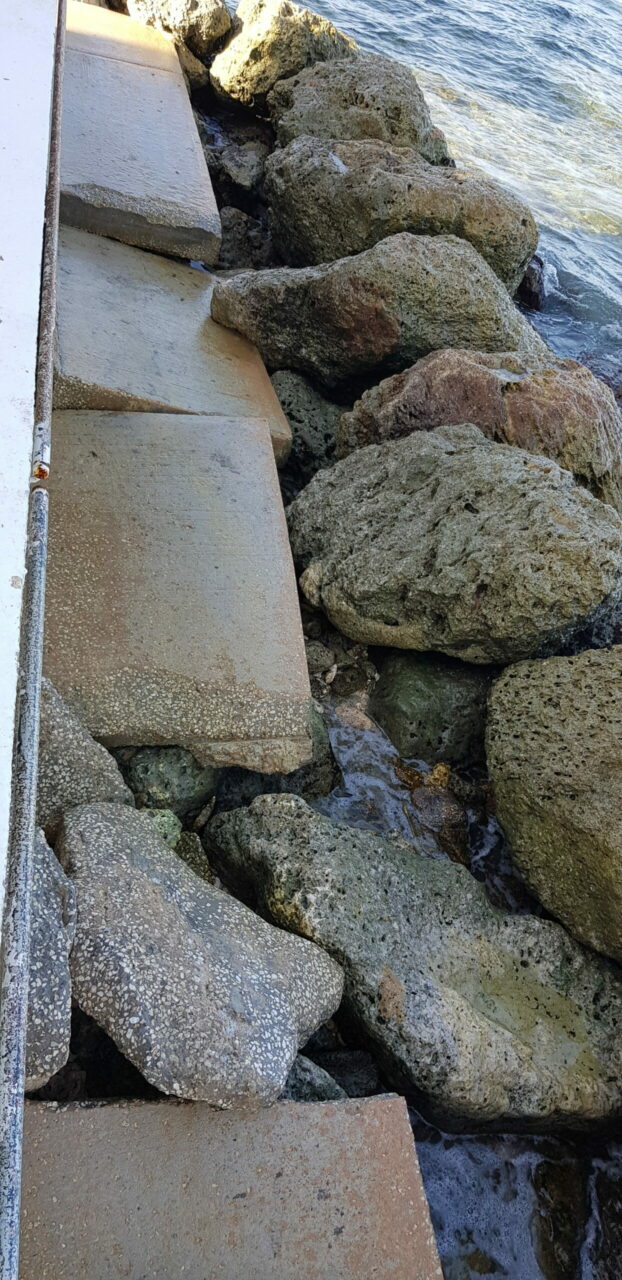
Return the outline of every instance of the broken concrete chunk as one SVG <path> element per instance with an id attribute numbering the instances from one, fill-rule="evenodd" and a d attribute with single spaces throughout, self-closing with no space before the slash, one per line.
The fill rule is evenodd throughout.
<path id="1" fill-rule="evenodd" d="M 65 1065 L 69 1056 L 71 1025 L 71 987 L 69 967 L 69 956 L 75 929 L 75 888 L 64 874 L 58 861 L 47 845 L 41 832 L 36 832 L 33 852 L 26 1057 L 26 1091 L 34 1091 L 40 1088 Z"/>
<path id="2" fill-rule="evenodd" d="M 335 1011 L 342 995 L 341 968 L 317 947 L 270 926 L 231 897 L 200 879 L 161 841 L 144 813 L 104 804 L 77 808 L 65 817 L 58 854 L 76 889 L 78 914 L 71 964 L 74 997 L 81 1008 L 98 1022 L 151 1083 L 167 1094 L 207 1101 L 215 1107 L 254 1106 L 278 1099 L 299 1048 L 315 1028 Z"/>

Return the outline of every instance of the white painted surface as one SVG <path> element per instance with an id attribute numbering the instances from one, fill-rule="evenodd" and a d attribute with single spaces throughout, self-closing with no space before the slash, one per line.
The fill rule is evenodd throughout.
<path id="1" fill-rule="evenodd" d="M 20 619 L 24 573 L 33 415 L 41 259 L 57 9 L 56 0 L 21 0 L 19 4 L 4 3 L 0 8 L 0 118 L 3 122 L 0 143 L 0 270 L 0 438 L 2 463 L 0 473 L 0 904 L 4 899 Z"/>

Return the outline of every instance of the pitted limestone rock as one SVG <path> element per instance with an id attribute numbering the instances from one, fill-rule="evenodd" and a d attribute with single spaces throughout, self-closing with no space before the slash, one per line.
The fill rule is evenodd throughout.
<path id="1" fill-rule="evenodd" d="M 78 920 L 71 961 L 74 996 L 80 1007 L 97 1021 L 152 1084 L 168 1094 L 205 1101 L 220 1108 L 268 1103 L 279 1097 L 299 1048 L 339 1004 L 343 982 L 340 968 L 318 948 L 272 927 L 225 893 L 199 878 L 162 842 L 143 813 L 103 804 L 79 807 L 66 816 L 58 854 L 77 891 Z"/>
<path id="2" fill-rule="evenodd" d="M 492 688 L 486 752 L 500 819 L 510 841 L 514 860 L 538 899 L 581 941 L 622 963 L 622 766 L 619 729 L 622 722 L 622 645 L 611 649 L 517 664 L 502 674 Z"/>
<path id="3" fill-rule="evenodd" d="M 320 61 L 353 56 L 357 49 L 356 43 L 342 33 L 328 20 L 287 0 L 241 0 L 235 14 L 232 37 L 223 51 L 215 57 L 211 70 L 212 85 L 219 95 L 249 106 L 261 107 L 277 81 L 294 75 L 306 66 Z"/>
<path id="4" fill-rule="evenodd" d="M 166 746 L 159 747 L 120 748 L 116 753 L 120 766 L 140 808 L 170 809 L 183 821 L 195 818 L 216 793 L 217 773 L 213 768 L 201 766 L 190 752 L 180 747 Z"/>
<path id="5" fill-rule="evenodd" d="M 50 681 L 44 678 L 41 687 L 41 706 L 37 797 L 37 822 L 45 831 L 49 839 L 53 840 L 65 811 L 78 805 L 104 800 L 133 805 L 134 801 L 131 790 L 125 784 L 114 759 L 105 748 L 95 741 L 78 718 L 63 701 Z"/>
<path id="6" fill-rule="evenodd" d="M 436 651 L 474 663 L 505 663 L 559 648 L 593 624 L 606 622 L 615 612 L 622 592 L 622 520 L 613 509 L 591 496 L 551 460 L 487 440 L 477 428 L 468 424 L 412 434 L 408 438 L 359 450 L 326 471 L 319 472 L 289 508 L 289 528 L 294 558 L 304 570 L 300 584 L 310 602 L 323 609 L 335 627 L 356 641 L 404 649 Z"/>
<path id="7" fill-rule="evenodd" d="M 286 464 L 285 473 L 297 493 L 319 469 L 331 465 L 334 459 L 336 428 L 342 412 L 342 407 L 324 398 L 309 381 L 300 375 L 285 369 L 273 374 L 271 381 L 292 430 L 292 448 Z"/>
<path id="8" fill-rule="evenodd" d="M 433 126 L 428 107 L 411 68 L 386 57 L 367 53 L 351 58 L 318 63 L 301 71 L 294 77 L 279 82 L 269 95 L 268 104 L 280 146 L 285 146 L 295 138 L 305 135 L 326 139 L 357 139 L 372 138 L 401 147 L 412 147 L 433 164 L 447 165 L 451 163 L 446 141 L 441 130 Z"/>
<path id="9" fill-rule="evenodd" d="M 382 839 L 378 834 L 334 823 L 293 796 L 265 796 L 247 808 L 216 817 L 210 825 L 210 841 L 221 866 L 238 883 L 252 889 L 271 919 L 324 946 L 344 966 L 346 1010 L 376 1045 L 395 1078 L 415 1086 L 426 1099 L 431 1114 L 451 1124 L 533 1122 L 547 1126 L 619 1115 L 622 1109 L 622 1048 L 618 1030 L 622 1013 L 622 984 L 614 968 L 570 939 L 559 925 L 532 916 L 511 916 L 492 907 L 483 888 L 464 867 L 418 856 L 415 847 Z"/>
<path id="10" fill-rule="evenodd" d="M 75 929 L 75 888 L 64 874 L 58 861 L 47 845 L 42 833 L 38 831 L 35 837 L 33 857 L 26 1054 L 26 1091 L 39 1089 L 66 1064 L 69 1056 L 71 1025 L 71 987 L 69 967 L 69 956 Z"/>
<path id="11" fill-rule="evenodd" d="M 388 238 L 360 254 L 331 263 L 298 269 L 284 267 L 258 272 L 246 272 L 216 283 L 212 298 L 212 318 L 255 341 L 270 369 L 294 369 L 330 387 L 359 376 L 369 377 L 399 370 L 430 351 L 445 347 L 468 347 L 491 351 L 514 349 L 533 357 L 551 356 L 549 350 L 511 301 L 506 289 L 470 243 L 455 236 L 425 236 L 404 232 Z"/>
<path id="12" fill-rule="evenodd" d="M 465 350 L 440 350 L 425 357 L 415 365 L 369 389 L 340 420 L 337 431 L 337 455 L 342 457 L 359 447 L 405 436 L 412 432 L 469 421 L 480 428 L 487 437 L 551 457 L 560 465 L 572 471 L 577 481 L 622 513 L 622 417 L 611 390 L 578 361 L 557 359 L 534 363 L 511 352 L 494 354 Z"/>
<path id="13" fill-rule="evenodd" d="M 470 242 L 508 288 L 514 293 L 537 246 L 538 232 L 532 214 L 524 203 L 479 171 L 433 166 L 412 148 L 396 147 L 378 140 L 341 141 L 302 136 L 271 155 L 266 162 L 266 192 L 270 206 L 273 241 L 284 262 L 294 265 L 311 265 L 338 259 L 370 248 L 379 241 L 402 231 L 428 235 L 454 234 Z"/>
<path id="14" fill-rule="evenodd" d="M 431 764 L 442 762 L 460 766 L 469 766 L 481 761 L 483 756 L 487 697 L 492 677 L 487 669 L 473 666 L 438 656 L 388 650 L 378 662 L 381 677 L 371 690 L 369 710 L 404 759 L 415 758 Z"/>

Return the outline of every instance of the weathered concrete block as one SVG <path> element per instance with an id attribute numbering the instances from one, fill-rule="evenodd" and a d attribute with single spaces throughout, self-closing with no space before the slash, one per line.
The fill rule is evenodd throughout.
<path id="1" fill-rule="evenodd" d="M 269 425 L 277 461 L 285 460 L 291 444 L 291 431 L 257 349 L 249 341 L 210 320 L 213 277 L 207 273 L 76 229 L 62 228 L 60 238 L 54 402 L 57 408 L 167 411 L 265 419 Z"/>
<path id="2" fill-rule="evenodd" d="M 67 1061 L 69 1056 L 71 1024 L 71 987 L 69 957 L 75 929 L 75 890 L 45 840 L 41 831 L 36 831 L 33 852 L 32 889 L 26 1055 L 26 1090 L 35 1090 L 43 1086 Z"/>
<path id="3" fill-rule="evenodd" d="M 221 239 L 220 218 L 175 46 L 164 35 L 118 14 L 73 2 L 69 4 L 64 79 L 61 160 L 61 214 L 62 222 L 145 248 L 212 264 L 218 260 Z"/>
<path id="4" fill-rule="evenodd" d="M 26 1107 L 20 1280 L 139 1280 L 147 1275 L 152 1280 L 228 1280 L 245 1276 L 254 1280 L 358 1280 L 371 1276 L 404 1280 L 443 1280 L 405 1104 L 402 1098 L 384 1097 L 360 1101 L 306 1104 L 280 1103 L 250 1119 L 220 1114 L 201 1103 L 123 1103 L 87 1108 L 75 1104 L 60 1108 L 30 1102 Z"/>
<path id="5" fill-rule="evenodd" d="M 309 716 L 310 695 L 294 573 L 267 425 L 259 420 L 188 415 L 77 413 L 55 414 L 46 618 L 45 670 L 60 693 L 96 737 L 107 745 L 185 745 L 202 764 L 238 765 L 267 772 L 293 770 L 310 757 Z"/>

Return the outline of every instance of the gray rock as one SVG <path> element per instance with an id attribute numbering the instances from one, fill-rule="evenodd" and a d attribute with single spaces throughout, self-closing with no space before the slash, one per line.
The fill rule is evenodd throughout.
<path id="1" fill-rule="evenodd" d="M 549 459 L 489 441 L 471 424 L 416 433 L 402 440 L 362 449 L 315 477 L 288 509 L 293 558 L 305 569 L 300 582 L 305 595 L 340 631 L 360 642 L 397 648 L 436 651 L 474 663 L 505 663 L 559 648 L 586 628 L 614 614 L 622 589 L 622 518 L 575 483 L 572 476 Z"/>
<path id="2" fill-rule="evenodd" d="M 622 985 L 614 968 L 570 939 L 559 925 L 533 916 L 511 916 L 492 907 L 483 888 L 464 867 L 419 856 L 412 846 L 383 839 L 375 833 L 333 823 L 292 796 L 265 796 L 247 808 L 214 818 L 210 827 L 210 840 L 220 864 L 237 880 L 251 886 L 269 917 L 325 947 L 345 968 L 345 1012 L 377 1047 L 395 1082 L 407 1081 L 421 1093 L 430 1115 L 450 1125 L 528 1123 L 546 1126 L 591 1121 L 621 1114 L 622 1105 L 622 1047 L 618 1030 L 622 1013 Z"/>
<path id="3" fill-rule="evenodd" d="M 342 1100 L 349 1096 L 325 1070 L 303 1055 L 299 1055 L 295 1060 L 288 1076 L 286 1086 L 280 1099 L 298 1102 L 316 1102 Z"/>
<path id="4" fill-rule="evenodd" d="M 114 759 L 105 748 L 95 741 L 74 713 L 65 704 L 50 681 L 44 678 L 41 685 L 41 706 L 37 798 L 37 822 L 44 830 L 49 841 L 54 839 L 64 812 L 77 805 L 106 800 L 130 805 L 134 803 L 131 791 L 125 784 Z"/>
<path id="5" fill-rule="evenodd" d="M 538 229 L 527 205 L 476 170 L 434 167 L 411 148 L 397 148 L 377 140 L 339 141 L 302 136 L 268 158 L 265 171 L 266 194 L 271 208 L 271 226 L 274 243 L 284 262 L 303 266 L 332 261 L 370 248 L 379 241 L 404 231 L 427 235 L 456 234 L 473 245 L 511 292 L 516 289 L 538 242 Z"/>
<path id="6" fill-rule="evenodd" d="M 204 89 L 210 84 L 209 71 L 205 64 L 193 54 L 184 42 L 176 39 L 175 46 L 181 67 L 189 93 Z"/>
<path id="7" fill-rule="evenodd" d="M 388 651 L 380 661 L 380 678 L 372 688 L 370 698 L 370 713 L 387 734 L 401 756 L 406 759 L 415 758 L 431 764 L 443 762 L 459 766 L 467 766 L 480 762 L 484 755 L 484 739 L 487 697 L 491 681 L 489 671 L 435 655 L 425 656 L 413 653 Z"/>
<path id="8" fill-rule="evenodd" d="M 337 425 L 344 408 L 328 400 L 317 391 L 308 380 L 294 372 L 283 370 L 272 375 L 271 382 L 292 429 L 292 447 L 286 466 L 296 492 L 306 484 L 318 470 L 331 465 L 335 455 L 335 438 Z"/>
<path id="9" fill-rule="evenodd" d="M 242 210 L 232 206 L 224 206 L 220 211 L 222 236 L 218 267 L 223 270 L 234 270 L 251 268 L 258 270 L 274 265 L 274 257 L 271 238 L 267 225 Z"/>
<path id="10" fill-rule="evenodd" d="M 34 838 L 33 859 L 26 1052 L 26 1091 L 34 1091 L 40 1088 L 65 1065 L 69 1056 L 71 1025 L 71 987 L 69 967 L 69 956 L 75 928 L 75 891 L 39 830 Z"/>
<path id="11" fill-rule="evenodd" d="M 142 811 L 144 816 L 169 848 L 175 849 L 182 834 L 182 824 L 176 814 L 167 809 L 148 809 Z"/>
<path id="12" fill-rule="evenodd" d="M 280 1096 L 300 1045 L 338 1007 L 342 986 L 342 971 L 319 949 L 272 927 L 225 893 L 201 880 L 159 839 L 145 814 L 113 805 L 101 804 L 74 809 L 65 819 L 60 844 L 61 862 L 76 886 L 78 916 L 71 961 L 74 996 L 81 1008 L 99 1023 L 151 1084 L 168 1094 L 202 1100 L 221 1108 L 271 1102 Z"/>
<path id="13" fill-rule="evenodd" d="M 424 236 L 406 232 L 390 237 L 362 253 L 330 264 L 298 269 L 284 267 L 262 272 L 247 272 L 216 283 L 212 300 L 212 318 L 251 339 L 259 348 L 269 369 L 293 368 L 330 388 L 358 376 L 370 377 L 400 370 L 431 351 L 446 347 L 471 347 L 482 351 L 513 350 L 536 357 L 550 355 L 546 346 L 513 304 L 507 291 L 470 243 L 455 236 Z"/>
<path id="14" fill-rule="evenodd" d="M 363 1050 L 356 1050 L 339 1048 L 316 1054 L 314 1060 L 344 1091 L 348 1097 L 355 1098 L 372 1096 L 382 1090 L 377 1066 L 370 1054 Z"/>
<path id="15" fill-rule="evenodd" d="M 223 51 L 215 57 L 211 70 L 212 85 L 218 95 L 249 106 L 262 107 L 270 91 L 280 79 L 294 75 L 303 68 L 315 62 L 351 56 L 356 52 L 356 44 L 325 19 L 287 0 L 241 0 L 236 11 L 232 37 Z"/>
<path id="16" fill-rule="evenodd" d="M 209 860 L 204 850 L 199 835 L 195 832 L 183 831 L 174 847 L 176 855 L 181 858 L 192 871 L 203 879 L 212 884 L 216 883 L 216 876 L 210 865 Z"/>
<path id="17" fill-rule="evenodd" d="M 265 163 L 269 150 L 267 145 L 257 140 L 250 139 L 243 142 L 231 142 L 220 151 L 220 163 L 224 176 L 234 189 L 248 195 L 256 191 L 262 182 Z"/>
<path id="18" fill-rule="evenodd" d="M 511 843 L 513 859 L 540 902 L 580 940 L 622 963 L 622 758 L 620 750 L 620 726 L 622 722 L 622 646 L 611 649 L 517 664 L 502 674 L 492 688 L 487 739 L 487 756 L 496 799 L 497 814 Z"/>
<path id="19" fill-rule="evenodd" d="M 197 58 L 203 58 L 211 52 L 218 41 L 231 29 L 231 19 L 223 0 L 127 0 L 127 13 L 140 22 L 154 26 L 177 37 L 184 42 Z"/>
<path id="20" fill-rule="evenodd" d="M 139 808 L 170 809 L 184 822 L 194 818 L 216 793 L 217 772 L 214 768 L 201 766 L 189 751 L 180 747 L 159 747 L 119 748 L 116 754 L 126 780 L 135 796 Z"/>
<path id="21" fill-rule="evenodd" d="M 411 68 L 377 54 L 360 54 L 357 58 L 318 63 L 301 71 L 297 76 L 279 82 L 269 96 L 268 105 L 280 145 L 285 146 L 295 138 L 305 135 L 326 139 L 361 139 L 372 138 L 397 146 L 414 148 L 432 164 L 446 165 L 451 163 L 446 141 L 441 130 L 433 126 L 428 107 Z"/>

